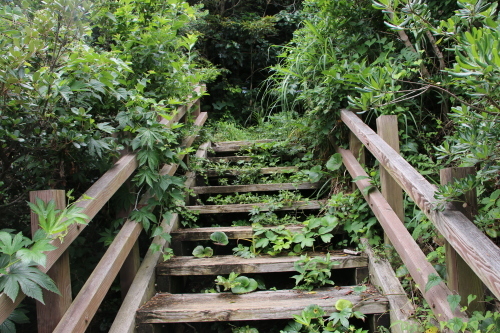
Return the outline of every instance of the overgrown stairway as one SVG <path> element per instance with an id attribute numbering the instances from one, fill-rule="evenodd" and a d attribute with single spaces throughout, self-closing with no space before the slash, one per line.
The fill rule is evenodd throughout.
<path id="1" fill-rule="evenodd" d="M 205 170 L 204 176 L 191 174 L 191 198 L 186 210 L 198 213 L 196 222 L 184 222 L 197 224 L 196 228 L 178 229 L 172 232 L 172 246 L 175 256 L 157 266 L 157 294 L 137 311 L 137 321 L 140 332 L 208 332 L 210 327 L 199 323 L 208 322 L 231 322 L 238 327 L 238 322 L 292 319 L 294 314 L 300 314 L 305 307 L 312 304 L 320 305 L 327 313 L 335 312 L 336 300 L 343 299 L 351 301 L 357 311 L 367 314 L 382 314 L 388 312 L 388 300 L 371 285 L 361 292 L 353 292 L 354 285 L 368 281 L 368 260 L 366 255 L 350 255 L 338 250 L 328 250 L 324 247 L 303 251 L 310 257 L 330 255 L 330 260 L 336 262 L 332 276 L 336 286 L 318 288 L 313 291 L 292 289 L 295 281 L 289 277 L 297 273 L 294 264 L 301 256 L 279 255 L 275 256 L 263 255 L 247 258 L 233 255 L 227 251 L 240 244 L 250 244 L 255 232 L 250 225 L 231 226 L 237 221 L 248 219 L 250 211 L 254 216 L 261 214 L 260 224 L 266 225 L 266 212 L 280 217 L 289 213 L 298 218 L 307 214 L 319 215 L 326 204 L 325 200 L 307 199 L 324 184 L 312 182 L 297 182 L 233 185 L 225 184 L 246 172 L 242 166 L 257 157 L 249 155 L 237 155 L 250 143 L 233 141 L 202 145 L 197 153 L 198 157 L 205 157 L 208 151 L 211 156 L 206 157 L 211 166 L 225 165 L 224 169 Z M 242 294 L 234 294 L 230 292 L 202 292 L 203 288 L 210 289 L 218 275 L 225 276 L 235 272 L 251 277 L 259 276 L 264 278 L 267 290 L 256 291 Z M 216 195 L 219 199 L 235 193 L 248 193 L 259 194 L 280 193 L 282 198 L 290 201 L 278 205 L 274 202 L 246 203 L 206 204 Z M 299 168 L 289 165 L 295 156 L 279 157 L 271 155 L 266 157 L 274 165 L 258 167 L 257 175 L 295 174 Z M 209 245 L 211 235 L 217 231 L 224 232 L 231 241 L 227 247 L 215 246 L 215 256 L 195 259 L 190 253 L 197 244 Z M 299 233 L 304 226 L 295 224 L 280 228 Z M 280 162 L 289 159 L 288 166 L 276 166 L 276 161 Z M 302 192 L 305 199 L 294 200 L 298 192 Z M 261 232 L 274 228 L 270 226 L 261 228 Z M 213 224 L 221 225 L 214 228 Z"/>

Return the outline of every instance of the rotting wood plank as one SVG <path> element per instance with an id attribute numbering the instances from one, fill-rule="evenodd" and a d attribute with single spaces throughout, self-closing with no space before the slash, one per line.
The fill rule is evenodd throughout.
<path id="1" fill-rule="evenodd" d="M 188 210 L 197 212 L 200 214 L 229 213 L 242 213 L 249 212 L 255 208 L 259 208 L 260 211 L 269 211 L 270 204 L 264 203 L 256 203 L 252 204 L 240 204 L 218 205 L 208 205 L 186 206 L 185 208 Z M 326 202 L 325 200 L 313 200 L 309 201 L 300 201 L 294 202 L 290 205 L 284 206 L 278 209 L 272 209 L 275 211 L 308 210 L 315 210 L 320 209 L 325 206 Z"/>
<path id="2" fill-rule="evenodd" d="M 392 176 L 424 213 L 433 223 L 441 234 L 447 239 L 450 244 L 473 270 L 496 297 L 500 300 L 500 248 L 496 245 L 468 219 L 463 213 L 453 209 L 446 208 L 442 211 L 438 209 L 438 205 L 434 196 L 437 188 L 432 185 L 373 131 L 350 111 L 342 109 L 341 118 Z"/>
<path id="3" fill-rule="evenodd" d="M 273 257 L 266 255 L 246 259 L 232 255 L 226 255 L 222 256 L 214 256 L 210 258 L 197 258 L 190 256 L 182 256 L 174 257 L 169 260 L 159 264 L 156 269 L 158 275 L 184 276 L 195 275 L 213 275 L 230 274 L 231 272 L 244 273 L 261 273 L 284 272 L 295 272 L 294 263 L 301 258 L 294 256 L 283 256 Z M 338 263 L 331 268 L 333 269 L 354 268 L 367 266 L 368 260 L 366 256 L 355 256 L 332 252 L 331 255 L 331 261 Z M 315 252 L 317 253 L 308 253 L 308 257 L 315 257 L 319 256 L 324 257 L 326 253 Z"/>
<path id="4" fill-rule="evenodd" d="M 199 228 L 179 229 L 171 233 L 172 238 L 178 241 L 191 241 L 208 240 L 213 232 L 223 232 L 227 235 L 229 239 L 240 239 L 251 238 L 253 235 L 253 230 L 251 226 L 234 226 L 230 227 L 213 227 Z M 297 232 L 303 229 L 303 225 L 292 225 L 287 227 L 285 228 L 293 232 Z M 276 227 L 264 227 L 271 229 Z"/>
<path id="5" fill-rule="evenodd" d="M 246 174 L 256 172 L 256 169 L 234 169 L 230 170 L 219 171 L 215 170 L 208 170 L 206 173 L 207 177 L 233 176 L 237 176 L 242 174 Z M 296 166 L 291 166 L 289 167 L 276 167 L 262 168 L 258 170 L 258 174 L 265 175 L 283 173 L 293 173 L 299 170 Z"/>
<path id="6" fill-rule="evenodd" d="M 380 289 L 381 293 L 387 297 L 390 305 L 391 333 L 406 333 L 422 331 L 421 327 L 415 320 L 411 319 L 415 312 L 415 308 L 407 296 L 399 281 L 395 275 L 390 263 L 386 260 L 376 256 L 367 239 L 361 239 L 362 244 L 365 246 L 365 252 L 368 256 L 369 260 L 370 282 Z"/>
<path id="7" fill-rule="evenodd" d="M 387 298 L 379 294 L 374 288 L 366 294 L 354 295 L 350 286 L 317 289 L 314 293 L 296 290 L 262 291 L 239 295 L 230 293 L 176 294 L 157 294 L 153 299 L 138 310 L 137 317 L 138 322 L 145 323 L 205 322 L 224 321 L 290 319 L 295 314 L 299 315 L 305 307 L 311 304 L 316 304 L 320 306 L 328 313 L 336 311 L 334 305 L 338 299 L 349 300 L 355 305 L 354 309 L 366 314 L 382 313 L 388 311 L 388 302 Z"/>
<path id="8" fill-rule="evenodd" d="M 262 139 L 264 140 L 244 141 L 232 141 L 218 142 L 214 142 L 212 147 L 211 147 L 214 152 L 237 152 L 246 147 L 250 147 L 256 144 L 274 142 L 274 140 L 270 139 Z"/>
<path id="9" fill-rule="evenodd" d="M 137 273 L 121 306 L 110 329 L 109 333 L 130 333 L 134 332 L 136 324 L 135 319 L 135 314 L 137 309 L 155 294 L 155 286 L 156 280 L 155 269 L 157 264 L 161 259 L 162 255 L 162 251 L 153 251 L 149 249 L 146 254 Z M 161 226 L 165 232 L 170 233 L 178 228 L 179 224 L 179 215 L 175 212 L 169 221 L 163 220 Z M 157 236 L 152 240 L 152 245 L 156 245 L 163 249 L 168 244 L 162 236 Z M 210 145 L 210 143 L 201 144 L 195 156 L 204 157 L 207 153 L 207 149 Z M 186 181 L 186 186 L 193 179 L 188 177 Z"/>
<path id="10" fill-rule="evenodd" d="M 254 157 L 256 156 L 227 156 L 223 157 L 207 157 L 207 161 L 208 160 L 215 163 L 234 163 L 242 161 L 245 162 L 249 162 L 256 158 Z M 303 153 L 299 153 L 293 156 L 285 155 L 272 155 L 268 157 L 270 158 L 278 158 L 282 161 L 289 161 L 296 157 L 303 157 L 304 155 Z"/>
<path id="11" fill-rule="evenodd" d="M 393 245 L 397 251 L 420 290 L 438 319 L 438 320 L 443 321 L 449 320 L 455 317 L 465 318 L 464 314 L 460 312 L 458 307 L 453 312 L 446 298 L 453 294 L 443 281 L 425 292 L 425 287 L 431 274 L 439 276 L 435 269 L 427 260 L 420 248 L 399 218 L 378 189 L 374 189 L 368 193 L 365 189 L 372 186 L 368 177 L 355 182 L 365 198 Z M 337 151 L 342 155 L 343 162 L 353 179 L 362 176 L 369 177 L 350 151 L 342 149 L 337 147 Z"/>
<path id="12" fill-rule="evenodd" d="M 307 182 L 303 183 L 280 183 L 262 184 L 240 185 L 214 186 L 206 186 L 192 187 L 193 192 L 196 194 L 226 193 L 245 192 L 260 192 L 269 191 L 292 190 L 304 190 L 317 189 L 321 187 L 324 183 L 318 182 L 313 183 Z"/>

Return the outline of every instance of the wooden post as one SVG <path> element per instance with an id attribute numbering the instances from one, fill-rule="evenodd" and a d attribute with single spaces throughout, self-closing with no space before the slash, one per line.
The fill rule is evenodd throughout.
<path id="1" fill-rule="evenodd" d="M 122 300 L 124 299 L 131 285 L 140 266 L 140 262 L 139 243 L 140 242 L 136 241 L 129 254 L 125 260 L 123 265 L 120 271 L 120 283 Z"/>
<path id="2" fill-rule="evenodd" d="M 69 259 L 69 254 L 66 250 L 53 265 L 47 273 L 55 283 L 61 294 L 61 296 L 43 289 L 43 297 L 45 305 L 39 302 L 36 303 L 37 311 L 37 324 L 39 333 L 49 333 L 53 331 L 71 304 L 72 298 Z M 50 200 L 54 200 L 57 209 L 64 209 L 66 206 L 64 190 L 47 190 L 43 191 L 34 191 L 30 192 L 30 202 L 35 203 L 37 197 L 48 203 Z M 31 229 L 33 235 L 39 228 L 39 224 L 38 215 L 31 212 Z"/>
<path id="3" fill-rule="evenodd" d="M 362 165 L 366 165 L 366 155 L 364 146 L 362 143 L 355 134 L 351 131 L 349 133 L 349 149 L 358 162 Z M 352 183 L 352 191 L 355 191 L 357 188 L 356 183 Z"/>
<path id="4" fill-rule="evenodd" d="M 485 311 L 484 295 L 485 287 L 483 283 L 449 243 L 445 240 L 444 244 L 445 249 L 448 286 L 450 290 L 458 292 L 462 299 L 461 306 L 467 306 L 467 299 L 468 295 L 476 295 L 477 299 L 468 306 L 469 311 Z M 468 218 L 472 221 L 477 213 L 477 198 L 476 191 L 473 190 L 466 193 L 463 198 L 460 198 L 460 202 L 453 203 L 454 208 L 460 211 Z M 442 185 L 452 182 L 456 179 L 460 179 L 476 173 L 475 167 L 458 167 L 456 168 L 445 168 L 440 171 L 440 177 Z"/>
<path id="5" fill-rule="evenodd" d="M 405 214 L 404 213 L 403 194 L 402 189 L 382 165 L 380 167 L 380 176 L 381 190 L 382 194 L 401 221 L 404 223 Z M 377 118 L 376 122 L 378 135 L 391 147 L 399 154 L 399 141 L 397 115 L 384 115 Z M 384 241 L 386 245 L 391 245 L 391 244 L 386 234 L 384 232 Z"/>

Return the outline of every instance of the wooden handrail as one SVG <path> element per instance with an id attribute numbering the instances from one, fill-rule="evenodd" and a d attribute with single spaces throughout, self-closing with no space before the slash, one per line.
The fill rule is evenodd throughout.
<path id="1" fill-rule="evenodd" d="M 124 155 L 97 181 L 87 190 L 83 196 L 78 199 L 77 206 L 83 208 L 82 212 L 89 217 L 88 222 L 90 222 L 135 170 L 138 165 L 136 158 L 136 154 L 130 153 Z M 57 239 L 51 240 L 51 245 L 58 248 L 46 253 L 47 259 L 45 267 L 40 266 L 39 268 L 42 272 L 46 273 L 79 235 L 86 226 L 81 224 L 73 224 L 68 229 L 67 234 L 62 243 Z M 4 293 L 0 293 L 0 323 L 3 323 L 26 296 L 21 291 L 14 302 Z M 174 123 L 179 121 L 193 105 L 198 104 L 199 98 L 185 105 L 178 107 L 171 119 L 161 118 L 160 123 L 168 128 Z M 194 91 L 199 95 L 205 91 L 205 85 L 195 87 Z M 93 199 L 88 200 L 84 197 L 90 197 Z M 206 113 L 202 118 L 206 118 Z"/>
<path id="2" fill-rule="evenodd" d="M 342 110 L 341 115 L 342 120 L 367 148 L 418 206 L 465 261 L 480 278 L 495 296 L 500 299 L 500 248 L 496 245 L 468 219 L 459 211 L 449 208 L 440 211 L 434 196 L 437 188 L 432 185 L 405 160 L 398 154 L 370 128 L 359 119 L 352 111 Z"/>
<path id="3" fill-rule="evenodd" d="M 155 272 L 156 266 L 161 258 L 161 252 L 149 250 L 148 251 L 140 267 L 120 308 L 110 329 L 109 333 L 130 333 L 134 332 L 136 324 L 135 319 L 135 314 L 138 308 L 148 300 L 155 294 L 155 286 L 156 279 Z M 162 225 L 163 229 L 168 233 L 177 229 L 179 221 L 179 215 L 174 213 L 170 221 L 163 220 Z M 198 158 L 206 157 L 208 148 L 211 143 L 205 143 L 200 146 L 196 154 Z M 153 244 L 158 245 L 162 248 L 168 245 L 165 239 L 157 235 L 153 240 Z M 190 187 L 194 182 L 194 172 L 187 172 L 185 186 Z"/>
<path id="4" fill-rule="evenodd" d="M 366 191 L 371 185 L 370 180 L 366 178 L 355 182 L 371 208 L 412 277 L 438 319 L 442 321 L 446 321 L 456 317 L 466 317 L 457 309 L 452 311 L 448 302 L 447 297 L 453 294 L 442 280 L 439 284 L 426 291 L 424 290 L 430 274 L 439 275 L 432 265 L 427 261 L 426 257 L 420 248 L 382 194 L 378 189 Z M 345 149 L 337 148 L 337 152 L 342 155 L 343 162 L 353 179 L 361 176 L 368 177 L 368 175 L 350 151 Z"/>
<path id="5" fill-rule="evenodd" d="M 84 332 L 96 312 L 129 253 L 143 228 L 141 224 L 131 220 L 127 220 L 114 240 L 86 282 L 62 319 L 55 329 L 53 333 L 78 332 Z M 187 149 L 194 140 L 200 127 L 203 125 L 207 118 L 207 112 L 202 112 L 195 122 L 195 132 L 188 138 L 184 142 L 188 143 Z M 167 167 L 162 168 L 162 175 L 168 174 L 173 175 L 178 168 L 178 164 L 172 164 Z M 183 155 L 179 154 L 177 158 L 181 159 Z M 144 197 L 150 197 L 146 193 Z"/>

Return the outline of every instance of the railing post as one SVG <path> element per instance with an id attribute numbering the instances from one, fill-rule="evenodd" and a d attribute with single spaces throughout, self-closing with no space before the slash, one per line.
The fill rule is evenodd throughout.
<path id="1" fill-rule="evenodd" d="M 403 193 L 402 189 L 398 184 L 386 170 L 383 166 L 380 166 L 380 176 L 381 190 L 382 194 L 401 221 L 404 223 L 405 213 L 404 215 Z M 377 126 L 377 134 L 392 148 L 399 154 L 399 146 L 398 123 L 396 115 L 384 115 L 377 118 L 376 122 Z M 384 232 L 384 241 L 386 245 L 391 244 L 386 234 Z"/>
<path id="2" fill-rule="evenodd" d="M 444 244 L 445 249 L 448 289 L 458 292 L 461 297 L 463 306 L 467 306 L 467 299 L 468 295 L 477 295 L 476 300 L 467 307 L 471 312 L 476 311 L 485 311 L 484 295 L 485 287 L 483 283 L 449 243 L 445 240 Z M 475 189 L 465 193 L 464 197 L 460 198 L 460 202 L 453 206 L 460 211 L 468 218 L 472 221 L 477 213 L 477 197 Z M 441 184 L 443 185 L 476 173 L 475 167 L 457 167 L 455 168 L 445 168 L 440 171 L 440 176 Z"/>
<path id="3" fill-rule="evenodd" d="M 61 296 L 43 289 L 43 297 L 45 304 L 37 302 L 37 324 L 39 333 L 51 333 L 57 325 L 72 302 L 71 281 L 70 277 L 69 256 L 68 251 L 65 251 L 53 265 L 47 273 L 55 283 L 61 294 Z M 36 198 L 41 198 L 46 203 L 53 199 L 57 209 L 64 209 L 66 206 L 64 190 L 45 190 L 43 191 L 34 191 L 30 192 L 30 202 L 35 203 Z M 38 215 L 31 212 L 31 229 L 33 235 L 39 228 L 39 224 Z"/>

